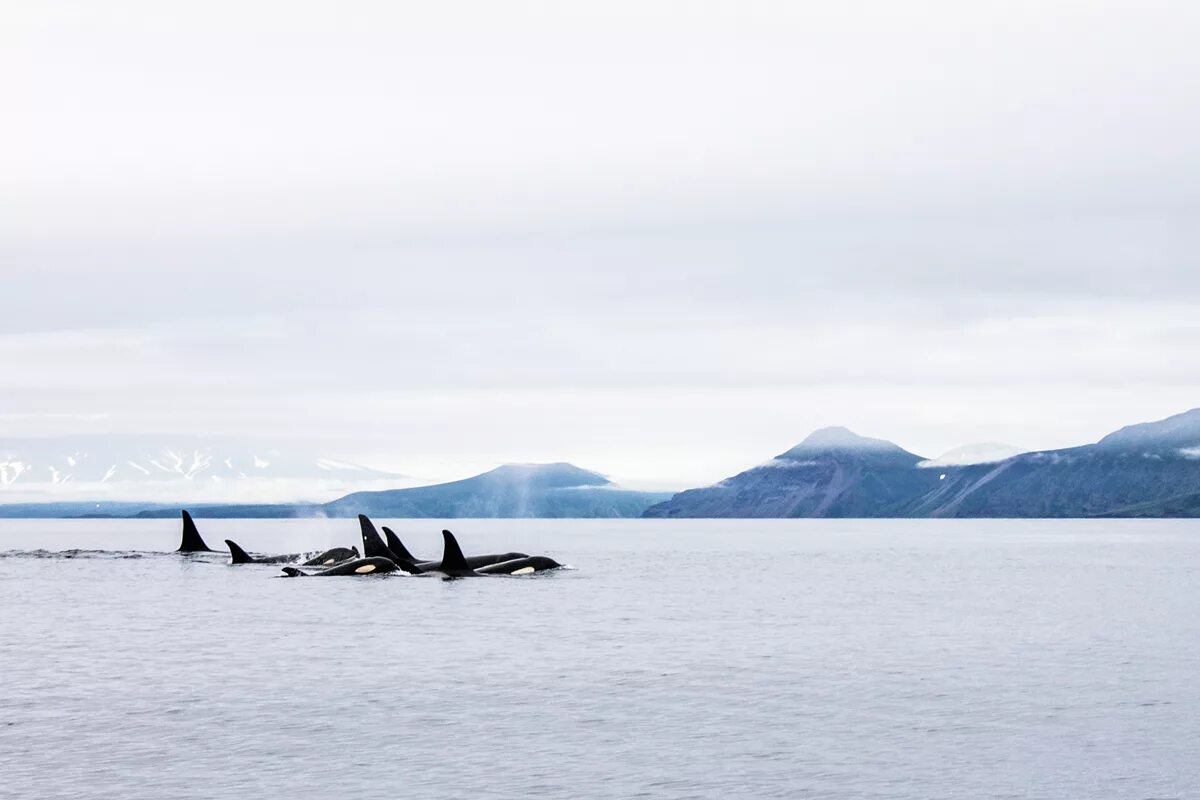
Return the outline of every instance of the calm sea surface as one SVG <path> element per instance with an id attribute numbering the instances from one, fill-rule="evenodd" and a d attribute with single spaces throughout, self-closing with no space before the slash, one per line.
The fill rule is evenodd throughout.
<path id="1" fill-rule="evenodd" d="M 276 580 L 277 566 L 228 566 L 226 555 L 178 556 L 178 521 L 0 521 L 0 797 L 59 798 L 705 798 L 1200 798 L 1200 521 L 456 521 L 450 524 L 468 553 L 515 549 L 548 554 L 577 569 L 541 576 L 450 581 L 402 576 Z M 259 553 L 310 550 L 358 542 L 356 521 L 198 521 L 210 546 L 228 537 Z M 392 524 L 418 556 L 438 556 L 441 522 L 401 520 Z"/>

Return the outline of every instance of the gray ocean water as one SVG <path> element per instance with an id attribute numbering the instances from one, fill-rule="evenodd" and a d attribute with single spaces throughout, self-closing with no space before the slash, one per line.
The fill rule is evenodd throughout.
<path id="1" fill-rule="evenodd" d="M 695 798 L 1200 798 L 1200 523 L 1189 521 L 456 521 L 451 524 L 468 552 L 517 549 L 550 555 L 577 568 L 543 576 L 445 581 L 404 576 L 275 580 L 278 566 L 228 566 L 226 557 L 167 554 L 177 545 L 178 521 L 0 521 L 0 796 L 42 798 L 430 797 Z M 355 521 L 199 521 L 211 546 L 228 537 L 262 553 L 310 550 L 358 541 Z M 393 525 L 417 555 L 436 555 L 442 522 L 398 520 Z"/>

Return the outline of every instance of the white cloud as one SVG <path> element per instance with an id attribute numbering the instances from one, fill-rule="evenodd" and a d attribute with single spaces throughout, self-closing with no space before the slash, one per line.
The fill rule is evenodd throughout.
<path id="1" fill-rule="evenodd" d="M 171 5 L 122 0 L 115 4 L 22 4 L 7 14 L 0 69 L 23 78 L 0 87 L 12 124 L 0 127 L 0 273 L 6 302 L 0 322 L 0 437 L 99 431 L 177 432 L 330 439 L 346 457 L 433 479 L 460 477 L 507 460 L 570 460 L 640 485 L 703 484 L 782 452 L 817 427 L 839 423 L 929 455 L 972 440 L 1012 440 L 1046 448 L 1092 441 L 1115 427 L 1200 405 L 1200 380 L 1181 369 L 1199 348 L 1196 208 L 1200 10 L 1180 3 L 904 3 L 669 2 L 384 4 L 218 0 Z"/>

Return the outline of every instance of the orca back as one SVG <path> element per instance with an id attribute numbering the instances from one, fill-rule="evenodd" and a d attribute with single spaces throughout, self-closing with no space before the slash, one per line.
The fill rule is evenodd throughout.
<path id="1" fill-rule="evenodd" d="M 511 552 L 499 554 L 487 554 L 465 557 L 469 567 L 478 571 L 481 567 L 518 559 L 529 558 L 528 554 L 519 552 Z"/>
<path id="2" fill-rule="evenodd" d="M 562 564 L 548 557 L 542 556 L 526 556 L 501 562 L 478 568 L 478 573 L 493 575 L 524 575 L 560 568 Z"/>
<path id="3" fill-rule="evenodd" d="M 337 547 L 339 548 L 333 548 L 303 562 L 302 566 L 328 566 L 343 561 L 355 559 L 361 557 L 357 547 L 347 548 Z"/>
<path id="4" fill-rule="evenodd" d="M 319 576 L 355 576 L 381 574 L 385 574 L 396 571 L 399 567 L 393 560 L 385 557 L 367 557 L 342 563 L 331 567 L 315 574 Z"/>
<path id="5" fill-rule="evenodd" d="M 206 544 L 200 535 L 192 518 L 188 511 L 181 510 L 183 528 L 180 546 L 176 552 L 186 553 L 197 552 L 213 552 Z"/>

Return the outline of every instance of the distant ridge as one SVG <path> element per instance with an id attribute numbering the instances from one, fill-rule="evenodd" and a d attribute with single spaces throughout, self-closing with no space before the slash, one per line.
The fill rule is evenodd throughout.
<path id="1" fill-rule="evenodd" d="M 439 485 L 373 492 L 357 492 L 323 506 L 329 516 L 343 516 L 363 513 L 381 516 L 450 518 L 471 517 L 638 517 L 650 505 L 667 497 L 670 493 L 652 493 L 619 489 L 602 475 L 565 463 L 547 464 L 509 464 L 467 479 Z"/>
<path id="2" fill-rule="evenodd" d="M 823 428 L 772 461 L 726 479 L 713 486 L 682 492 L 646 510 L 646 517 L 1090 517 L 1095 516 L 1200 517 L 1200 408 L 1159 421 L 1127 426 L 1090 445 L 1059 450 L 1024 453 L 994 461 L 960 465 L 935 465 L 887 441 L 858 436 L 844 428 Z"/>
<path id="3" fill-rule="evenodd" d="M 1105 448 L 1147 448 L 1157 451 L 1200 446 L 1200 407 L 1156 422 L 1140 423 L 1124 427 L 1102 438 L 1096 445 Z"/>
<path id="4" fill-rule="evenodd" d="M 635 491 L 618 488 L 602 475 L 568 464 L 509 464 L 463 480 L 430 486 L 352 493 L 325 504 L 188 504 L 196 517 L 336 517 L 367 513 L 381 516 L 449 518 L 464 517 L 827 517 L 1200 517 L 1200 408 L 1157 421 L 1126 426 L 1092 444 L 1063 449 L 1022 453 L 997 460 L 966 454 L 971 463 L 934 463 L 885 440 L 861 436 L 845 428 L 822 428 L 771 460 L 710 486 L 673 494 Z M 66 516 L 163 517 L 178 514 L 179 502 L 65 502 L 0 505 L 0 517 L 62 517 Z"/>
<path id="5" fill-rule="evenodd" d="M 325 504 L 190 504 L 192 515 L 199 518 L 284 518 L 353 517 L 361 513 L 382 517 L 461 518 L 550 518 L 639 517 L 648 507 L 670 497 L 670 493 L 626 490 L 617 487 L 601 474 L 564 463 L 545 464 L 508 464 L 464 480 L 429 486 L 370 492 L 355 492 Z M 56 503 L 0 506 L 0 517 L 54 517 L 77 516 L 161 518 L 177 516 L 180 505 L 123 503 Z"/>
<path id="6" fill-rule="evenodd" d="M 111 503 L 134 502 L 194 501 L 199 498 L 228 502 L 249 496 L 272 501 L 302 497 L 327 497 L 360 489 L 394 485 L 403 476 L 355 464 L 304 446 L 222 436 L 89 434 L 38 438 L 0 437 L 0 499 L 30 504 L 81 503 L 97 499 Z"/>

